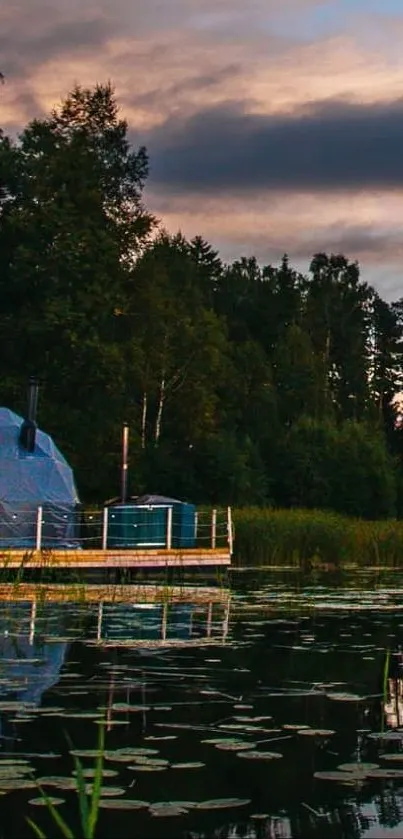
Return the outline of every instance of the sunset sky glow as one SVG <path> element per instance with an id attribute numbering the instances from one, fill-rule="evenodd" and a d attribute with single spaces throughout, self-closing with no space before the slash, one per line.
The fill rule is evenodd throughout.
<path id="1" fill-rule="evenodd" d="M 150 158 L 150 174 L 145 195 L 146 204 L 172 233 L 180 229 L 186 236 L 203 235 L 227 260 L 254 253 L 262 263 L 276 263 L 286 250 L 294 264 L 305 270 L 314 251 L 341 252 L 361 263 L 363 279 L 374 284 L 388 301 L 403 296 L 403 5 L 401 0 L 231 0 L 103 0 L 93 3 L 80 0 L 4 0 L 0 7 L 0 69 L 7 79 L 0 96 L 0 127 L 15 135 L 31 117 L 43 115 L 63 98 L 76 82 L 88 86 L 111 79 L 134 144 L 146 144 Z"/>

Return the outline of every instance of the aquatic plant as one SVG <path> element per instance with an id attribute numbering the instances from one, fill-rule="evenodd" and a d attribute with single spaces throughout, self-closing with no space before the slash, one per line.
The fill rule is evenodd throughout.
<path id="1" fill-rule="evenodd" d="M 85 778 L 86 773 L 78 756 L 73 754 L 75 769 L 74 783 L 78 798 L 81 826 L 80 839 L 94 839 L 99 812 L 103 774 L 103 769 L 105 749 L 105 725 L 99 725 L 98 745 L 94 771 L 94 776 L 90 795 L 87 794 L 87 786 Z M 38 783 L 39 791 L 46 807 L 53 820 L 55 826 L 59 828 L 61 835 L 67 839 L 76 839 L 74 832 L 57 810 L 52 800 Z M 38 839 L 47 839 L 46 835 L 35 821 L 27 817 L 27 821 Z"/>

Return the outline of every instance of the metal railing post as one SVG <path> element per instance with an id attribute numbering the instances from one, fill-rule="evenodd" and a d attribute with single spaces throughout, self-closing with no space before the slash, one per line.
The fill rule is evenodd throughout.
<path id="1" fill-rule="evenodd" d="M 43 507 L 39 506 L 37 510 L 36 531 L 36 550 L 39 551 L 41 550 L 42 538 L 42 529 L 43 519 L 42 521 L 43 513 Z"/>
<path id="2" fill-rule="evenodd" d="M 228 543 L 230 555 L 232 555 L 233 551 L 233 531 L 232 514 L 231 507 L 227 507 L 227 523 L 228 539 Z"/>
<path id="3" fill-rule="evenodd" d="M 168 507 L 167 512 L 167 548 L 169 551 L 172 547 L 172 525 L 173 513 L 173 509 L 172 507 Z"/>
<path id="4" fill-rule="evenodd" d="M 215 549 L 216 545 L 216 541 L 217 519 L 217 510 L 213 508 L 212 512 L 211 527 L 211 549 Z"/>
<path id="5" fill-rule="evenodd" d="M 104 506 L 103 513 L 102 538 L 102 550 L 106 550 L 107 546 L 108 523 L 108 508 Z"/>

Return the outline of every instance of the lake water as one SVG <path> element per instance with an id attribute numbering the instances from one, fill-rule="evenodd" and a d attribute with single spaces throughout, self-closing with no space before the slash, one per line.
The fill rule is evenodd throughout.
<path id="1" fill-rule="evenodd" d="M 78 838 L 80 834 L 78 800 L 74 785 L 74 752 L 80 759 L 90 785 L 101 728 L 105 733 L 105 771 L 97 836 L 101 839 L 247 839 L 298 837 L 369 839 L 403 836 L 403 696 L 399 648 L 403 643 L 403 578 L 399 573 L 346 574 L 342 577 L 252 571 L 231 573 L 228 587 L 89 586 L 83 587 L 0 586 L 0 834 L 3 839 L 23 839 L 35 836 L 25 817 L 33 819 L 48 837 L 62 835 L 39 800 L 38 780 Z"/>

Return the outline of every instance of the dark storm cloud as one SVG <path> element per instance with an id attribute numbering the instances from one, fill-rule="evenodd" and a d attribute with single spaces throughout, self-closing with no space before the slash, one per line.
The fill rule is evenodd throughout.
<path id="1" fill-rule="evenodd" d="M 55 21 L 51 12 L 49 18 L 44 20 L 41 26 L 24 26 L 23 22 L 17 19 L 6 27 L 0 33 L 0 44 L 1 68 L 6 78 L 11 80 L 17 77 L 29 79 L 30 72 L 47 60 L 67 54 L 71 55 L 78 51 L 101 46 L 107 39 L 110 34 L 110 25 L 103 18 L 80 19 L 73 21 Z"/>
<path id="2" fill-rule="evenodd" d="M 278 191 L 386 189 L 403 187 L 403 98 L 393 102 L 365 105 L 333 100 L 307 106 L 292 114 L 259 115 L 246 113 L 242 103 L 230 103 L 199 112 L 188 120 L 182 122 L 171 119 L 149 133 L 145 138 L 151 161 L 150 181 L 153 185 L 177 192 L 225 193 L 271 189 Z"/>

